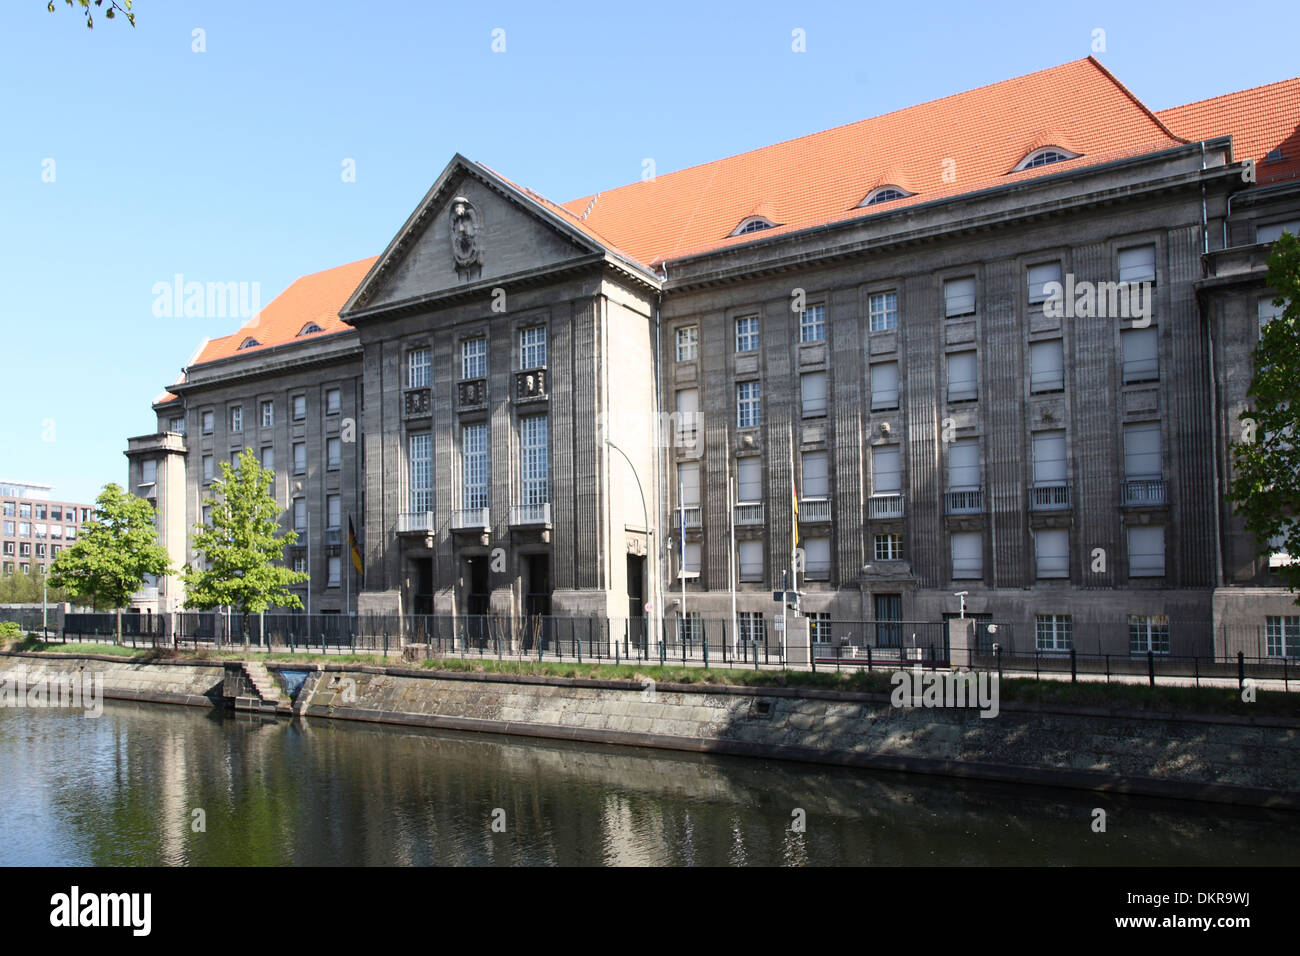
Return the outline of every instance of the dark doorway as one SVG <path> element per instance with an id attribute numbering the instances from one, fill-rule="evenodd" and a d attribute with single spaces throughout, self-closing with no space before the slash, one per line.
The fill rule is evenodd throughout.
<path id="1" fill-rule="evenodd" d="M 543 647 L 547 646 L 550 637 L 551 591 L 549 554 L 524 554 L 524 609 L 527 622 L 525 641 L 525 650 L 536 646 L 534 638 L 541 641 Z M 540 617 L 540 629 L 537 621 Z"/>
<path id="2" fill-rule="evenodd" d="M 465 558 L 464 587 L 464 604 L 463 609 L 466 616 L 466 639 L 472 646 L 482 648 L 487 646 L 490 633 L 490 604 L 489 559 L 486 555 Z"/>
<path id="3" fill-rule="evenodd" d="M 412 590 L 412 612 L 417 615 L 431 615 L 433 611 L 433 558 L 416 558 L 411 560 L 413 567 Z"/>
<path id="4" fill-rule="evenodd" d="M 876 647 L 902 647 L 902 623 L 902 615 L 901 594 L 874 594 L 874 603 L 876 630 Z"/>
<path id="5" fill-rule="evenodd" d="M 627 626 L 627 638 L 645 651 L 647 647 L 648 637 L 645 614 L 645 556 L 628 554 L 626 559 L 627 589 L 629 608 Z"/>

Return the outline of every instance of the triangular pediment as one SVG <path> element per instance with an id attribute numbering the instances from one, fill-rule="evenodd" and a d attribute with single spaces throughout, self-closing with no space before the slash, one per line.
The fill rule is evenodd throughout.
<path id="1" fill-rule="evenodd" d="M 458 156 L 454 158 L 351 297 L 340 314 L 372 313 L 486 283 L 534 275 L 611 251 L 583 229 L 580 221 L 558 206 L 552 207 L 483 167 Z"/>

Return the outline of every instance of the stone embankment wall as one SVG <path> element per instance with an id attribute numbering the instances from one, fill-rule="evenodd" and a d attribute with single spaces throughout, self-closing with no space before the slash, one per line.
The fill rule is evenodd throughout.
<path id="1" fill-rule="evenodd" d="M 14 680 L 21 671 L 28 686 L 38 681 L 54 681 L 71 677 L 103 678 L 103 693 L 105 698 L 214 707 L 223 706 L 222 689 L 224 670 L 222 662 L 160 661 L 147 663 L 103 657 L 74 657 L 25 653 L 0 655 L 0 680 Z"/>
<path id="2" fill-rule="evenodd" d="M 995 718 L 981 718 L 978 710 L 894 707 L 887 696 L 803 689 L 658 684 L 653 689 L 636 683 L 325 664 L 309 676 L 292 709 L 307 718 L 332 718 L 844 765 L 879 769 L 1255 805 L 1300 810 L 1300 719 L 1215 717 L 1020 706 L 1004 702 Z M 58 675 L 81 666 L 104 675 L 105 697 L 214 706 L 221 702 L 223 671 L 221 662 L 141 663 L 21 655 L 29 677 L 43 667 Z M 11 670 L 20 657 L 3 657 L 0 667 Z M 304 670 L 305 665 L 269 669 Z"/>

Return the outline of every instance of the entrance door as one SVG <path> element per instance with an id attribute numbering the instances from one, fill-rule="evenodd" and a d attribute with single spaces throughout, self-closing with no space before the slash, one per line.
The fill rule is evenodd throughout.
<path id="1" fill-rule="evenodd" d="M 641 648 L 643 652 L 647 649 L 648 637 L 645 615 L 645 556 L 628 554 L 626 562 L 627 586 L 629 609 L 627 627 L 629 640 Z"/>
<path id="2" fill-rule="evenodd" d="M 902 621 L 901 594 L 874 594 L 874 603 L 876 630 L 876 647 L 902 647 L 902 623 L 893 623 Z"/>
<path id="3" fill-rule="evenodd" d="M 414 572 L 412 582 L 412 612 L 417 615 L 431 615 L 433 611 L 433 558 L 414 558 L 412 562 Z"/>
<path id="4" fill-rule="evenodd" d="M 549 643 L 550 632 L 551 596 L 549 553 L 524 555 L 525 585 L 524 608 L 527 621 L 525 640 L 525 649 L 535 647 L 534 636 L 546 647 Z"/>
<path id="5" fill-rule="evenodd" d="M 465 589 L 463 610 L 466 616 L 466 639 L 474 646 L 482 648 L 486 646 L 490 635 L 489 626 L 490 600 L 489 559 L 486 555 L 465 558 Z"/>

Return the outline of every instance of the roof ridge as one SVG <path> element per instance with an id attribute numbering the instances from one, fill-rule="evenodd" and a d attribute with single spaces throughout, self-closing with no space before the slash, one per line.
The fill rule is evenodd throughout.
<path id="1" fill-rule="evenodd" d="M 974 87 L 954 93 L 795 136 L 677 169 L 657 175 L 651 182 L 786 145 L 792 143 L 907 112 L 1018 81 L 1064 69 L 1074 65 L 1089 61 L 1100 67 L 1094 57 L 1090 56 L 1076 60 L 1070 60 L 1063 63 Z M 637 180 L 570 199 L 564 203 L 576 203 L 587 200 L 601 192 L 611 192 L 641 185 L 648 180 Z M 1102 67 L 1102 72 L 1136 102 L 1141 103 Z M 1156 122 L 1163 128 L 1158 119 L 1152 114 Z M 1150 110 L 1142 106 L 1145 111 L 1150 114 Z"/>
<path id="2" fill-rule="evenodd" d="M 1220 100 L 1285 84 L 1300 81 L 1300 76 L 1295 76 L 1234 91 L 1207 97 L 1189 102 L 1168 107 L 1158 111 L 1158 113 L 1169 113 L 1174 111 L 1202 105 L 1213 101 Z"/>
<path id="3" fill-rule="evenodd" d="M 1089 55 L 1086 59 L 1108 79 L 1150 118 L 1162 130 L 1174 140 L 1186 144 L 1189 140 L 1176 133 L 1134 94 L 1107 68 L 1093 55 Z"/>

